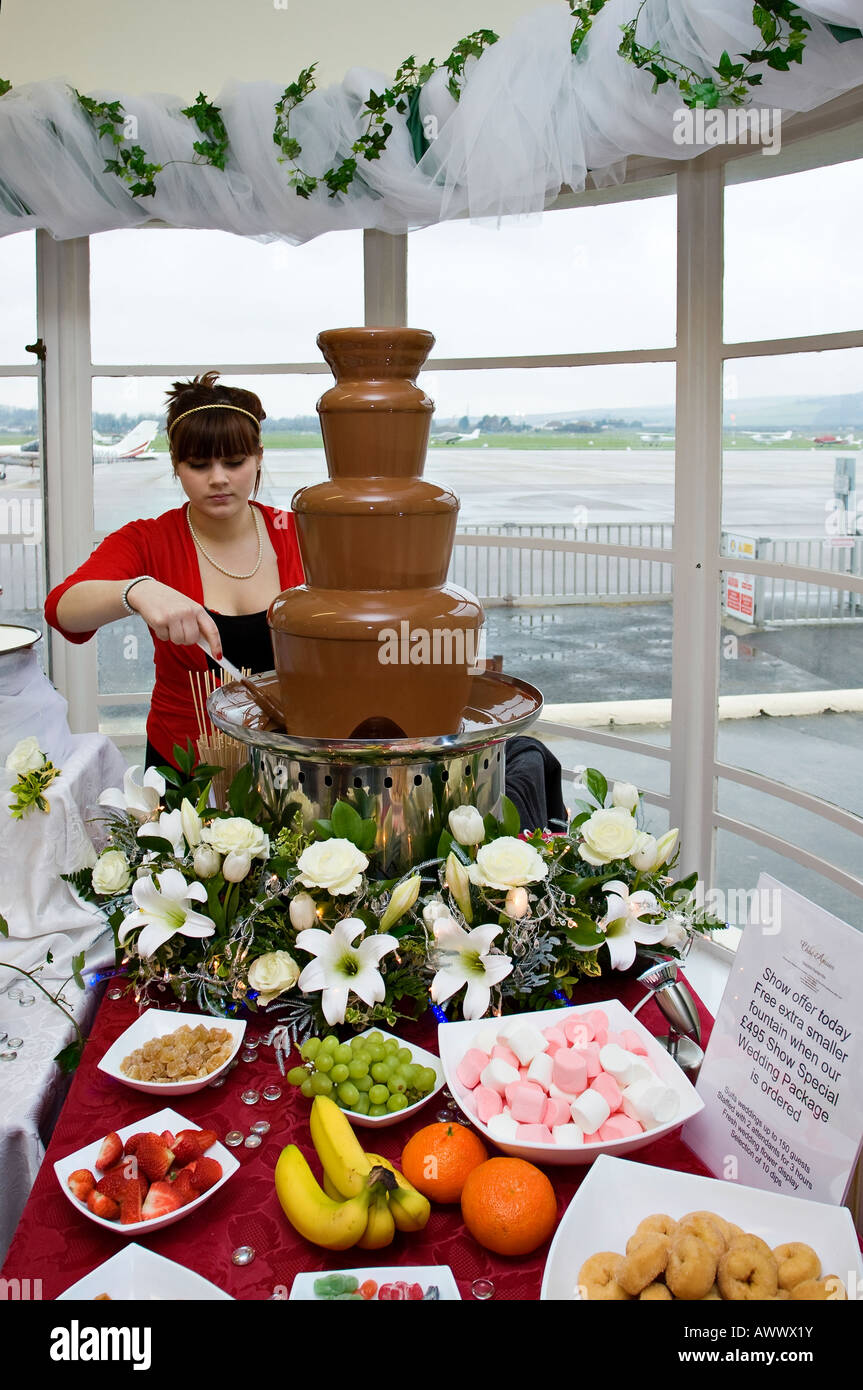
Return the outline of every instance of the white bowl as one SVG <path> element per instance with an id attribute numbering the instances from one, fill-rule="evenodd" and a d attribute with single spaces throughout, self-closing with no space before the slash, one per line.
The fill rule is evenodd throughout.
<path id="1" fill-rule="evenodd" d="M 540 1295 L 543 1300 L 580 1300 L 578 1276 L 584 1262 L 595 1253 L 607 1250 L 624 1252 L 627 1241 L 643 1218 L 661 1212 L 676 1219 L 691 1211 L 712 1211 L 764 1239 L 772 1248 L 781 1243 L 802 1242 L 811 1245 L 821 1257 L 824 1274 L 837 1274 L 851 1294 L 849 1283 L 863 1275 L 863 1263 L 850 1211 L 844 1208 L 769 1192 L 711 1178 L 621 1160 L 602 1155 L 584 1179 L 560 1223 L 548 1252 Z"/>
<path id="2" fill-rule="evenodd" d="M 96 1176 L 95 1162 L 105 1135 L 53 1164 L 54 1170 L 62 1190 L 77 1212 L 112 1233 L 123 1236 L 146 1235 L 174 1223 L 196 1210 L 220 1189 L 240 1166 L 235 1157 L 217 1141 L 207 1151 L 207 1156 L 216 1159 L 222 1167 L 223 1177 L 197 1199 L 164 1216 L 127 1224 L 97 1216 L 73 1194 L 68 1186 L 68 1177 L 78 1169 L 88 1169 Z M 151 1131 L 161 1134 L 165 1129 L 174 1134 L 181 1130 L 203 1128 L 167 1108 L 116 1131 L 123 1143 L 134 1134 Z"/>
<path id="3" fill-rule="evenodd" d="M 325 1301 L 313 1291 L 315 1282 L 331 1273 L 337 1273 L 356 1277 L 360 1284 L 369 1279 L 375 1280 L 379 1287 L 384 1284 L 405 1281 L 409 1283 L 418 1283 L 425 1289 L 432 1285 L 437 1286 L 441 1301 L 460 1301 L 461 1296 L 450 1266 L 393 1266 L 377 1268 L 360 1268 L 297 1274 L 291 1287 L 290 1300 L 305 1301 Z M 379 1301 L 377 1291 L 375 1297 L 368 1301 Z"/>
<path id="4" fill-rule="evenodd" d="M 565 1165 L 584 1165 L 592 1163 L 598 1155 L 605 1153 L 621 1156 L 645 1147 L 678 1128 L 703 1109 L 704 1103 L 676 1062 L 637 1019 L 615 999 L 591 1004 L 489 1019 L 441 1024 L 438 1031 L 439 1049 L 447 1084 L 453 1096 L 473 1126 L 494 1146 L 506 1154 L 542 1164 Z M 644 1044 L 651 1064 L 660 1079 L 680 1097 L 679 1111 L 672 1121 L 654 1127 L 632 1137 L 565 1148 L 553 1143 L 525 1142 L 504 1142 L 495 1139 L 464 1102 L 467 1090 L 457 1077 L 457 1068 L 479 1030 L 492 1029 L 498 1033 L 517 1018 L 543 1030 L 571 1016 L 602 1010 L 608 1018 L 610 1032 L 631 1030 L 639 1036 Z"/>
<path id="5" fill-rule="evenodd" d="M 412 1062 L 434 1070 L 437 1078 L 435 1088 L 418 1101 L 398 1111 L 379 1116 L 363 1115 L 348 1108 L 343 1111 L 353 1126 L 371 1128 L 384 1128 L 400 1123 L 414 1115 L 440 1091 L 444 1084 L 444 1073 L 441 1061 L 438 1057 L 423 1049 L 379 1028 L 370 1028 L 358 1036 L 364 1037 L 373 1032 L 379 1033 L 383 1039 L 393 1038 L 411 1052 Z"/>
<path id="6" fill-rule="evenodd" d="M 188 1095 L 201 1090 L 226 1071 L 239 1050 L 246 1027 L 245 1021 L 149 1008 L 142 1013 L 120 1036 L 105 1053 L 98 1065 L 99 1069 L 112 1078 L 135 1090 L 149 1094 L 172 1098 Z M 205 1077 L 186 1081 L 140 1081 L 129 1078 L 120 1069 L 122 1062 L 133 1052 L 150 1040 L 176 1032 L 183 1024 L 193 1028 L 200 1025 L 225 1029 L 233 1036 L 232 1052 L 223 1063 Z"/>
<path id="7" fill-rule="evenodd" d="M 57 1296 L 57 1301 L 95 1300 L 106 1293 L 111 1301 L 234 1301 L 232 1296 L 197 1273 L 134 1242 L 126 1246 Z"/>

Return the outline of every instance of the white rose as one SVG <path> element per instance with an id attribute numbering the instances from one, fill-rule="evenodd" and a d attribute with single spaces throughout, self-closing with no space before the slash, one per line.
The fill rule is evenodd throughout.
<path id="1" fill-rule="evenodd" d="M 265 1008 L 274 998 L 295 986 L 300 974 L 300 968 L 289 952 L 277 950 L 259 957 L 252 962 L 248 972 L 248 983 L 251 989 L 259 992 L 259 1002 Z"/>
<path id="2" fill-rule="evenodd" d="M 350 840 L 335 838 L 313 844 L 303 851 L 297 862 L 300 872 L 299 881 L 307 887 L 322 888 L 334 895 L 350 895 L 359 889 L 363 873 L 368 865 L 368 858 Z"/>
<path id="3" fill-rule="evenodd" d="M 8 770 L 15 773 L 18 777 L 41 770 L 45 765 L 47 761 L 45 754 L 41 751 L 36 737 L 30 736 L 19 741 L 7 757 L 5 766 Z"/>
<path id="4" fill-rule="evenodd" d="M 514 837 L 503 836 L 478 849 L 476 863 L 469 866 L 468 871 L 471 881 L 479 886 L 507 890 L 546 878 L 549 869 L 536 849 L 526 842 Z"/>
<path id="5" fill-rule="evenodd" d="M 193 856 L 193 864 L 195 873 L 199 879 L 208 879 L 215 876 L 221 866 L 221 856 L 209 845 L 199 845 Z"/>
<path id="6" fill-rule="evenodd" d="M 289 903 L 289 915 L 292 926 L 298 931 L 312 928 L 318 924 L 317 909 L 315 901 L 310 894 L 303 892 L 294 896 Z"/>
<path id="7" fill-rule="evenodd" d="M 467 846 L 481 844 L 485 838 L 485 829 L 483 819 L 476 807 L 470 806 L 461 806 L 451 810 L 448 817 L 449 829 L 454 839 L 459 843 Z"/>
<path id="8" fill-rule="evenodd" d="M 226 882 L 238 883 L 244 880 L 250 871 L 251 865 L 251 856 L 247 850 L 236 850 L 228 853 L 223 860 L 221 868 L 222 874 Z"/>
<path id="9" fill-rule="evenodd" d="M 102 854 L 95 864 L 92 874 L 92 887 L 99 895 L 111 895 L 122 892 L 130 885 L 132 878 L 130 866 L 125 855 L 120 850 L 108 850 Z"/>
<path id="10" fill-rule="evenodd" d="M 251 857 L 267 858 L 269 851 L 269 839 L 265 832 L 246 818 L 236 817 L 217 819 L 201 831 L 201 839 L 212 846 L 220 853 L 226 855 L 232 852 L 245 852 Z"/>
<path id="11" fill-rule="evenodd" d="M 635 846 L 629 856 L 629 860 L 638 871 L 646 872 L 652 870 L 656 862 L 657 844 L 655 837 L 647 832 L 639 831 Z"/>
<path id="12" fill-rule="evenodd" d="M 598 810 L 578 827 L 582 838 L 579 850 L 581 856 L 588 864 L 603 865 L 615 860 L 627 858 L 635 848 L 639 830 L 630 812 L 620 806 Z"/>
<path id="13" fill-rule="evenodd" d="M 614 782 L 611 797 L 613 806 L 623 808 L 630 812 L 634 812 L 639 803 L 639 791 L 633 784 L 626 782 Z"/>

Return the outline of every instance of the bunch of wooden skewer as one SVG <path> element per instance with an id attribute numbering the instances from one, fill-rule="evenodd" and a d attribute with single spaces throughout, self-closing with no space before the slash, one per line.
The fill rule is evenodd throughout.
<path id="1" fill-rule="evenodd" d="M 209 669 L 205 671 L 195 670 L 189 672 L 193 699 L 198 725 L 198 736 L 196 743 L 199 761 L 220 766 L 223 770 L 214 776 L 212 785 L 215 802 L 218 809 L 225 809 L 227 804 L 227 791 L 235 775 L 248 759 L 248 751 L 243 743 L 213 726 L 207 712 L 207 699 L 222 684 L 218 673 Z"/>

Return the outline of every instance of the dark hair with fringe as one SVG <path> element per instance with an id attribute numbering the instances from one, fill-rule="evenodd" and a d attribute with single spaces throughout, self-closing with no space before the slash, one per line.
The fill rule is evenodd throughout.
<path id="1" fill-rule="evenodd" d="M 239 412 L 248 411 L 260 422 L 267 418 L 257 394 L 243 388 L 217 385 L 219 372 L 210 371 L 189 381 L 175 382 L 167 393 L 167 429 L 187 411 L 196 411 L 179 422 L 168 438 L 174 472 L 178 463 L 185 460 L 227 457 L 233 455 L 258 453 L 261 448 L 260 423 L 256 426 L 249 416 Z M 213 404 L 238 406 L 240 410 L 199 410 L 194 408 Z"/>

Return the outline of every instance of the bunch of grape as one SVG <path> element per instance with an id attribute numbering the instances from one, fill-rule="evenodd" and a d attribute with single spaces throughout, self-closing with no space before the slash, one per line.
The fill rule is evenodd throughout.
<path id="1" fill-rule="evenodd" d="M 295 1067 L 288 1072 L 288 1082 L 299 1087 L 303 1095 L 310 1099 L 317 1095 L 327 1095 L 344 1109 L 364 1115 L 381 1116 L 405 1109 L 430 1093 L 438 1082 L 435 1069 L 413 1063 L 411 1051 L 393 1038 L 386 1038 L 379 1032 L 372 1032 L 342 1044 L 335 1035 L 308 1038 L 301 1046 L 300 1053 L 306 1065 Z"/>

